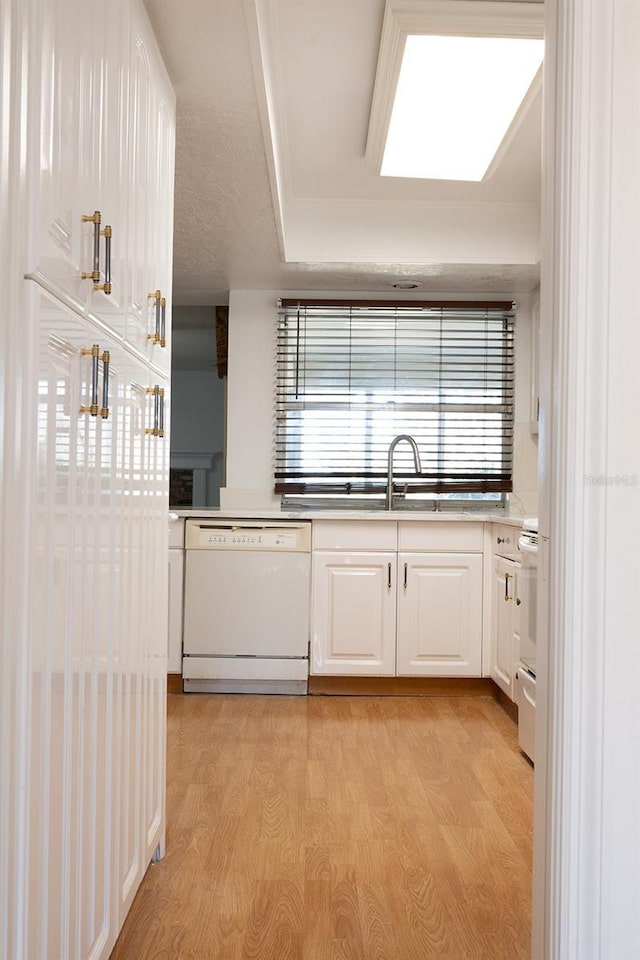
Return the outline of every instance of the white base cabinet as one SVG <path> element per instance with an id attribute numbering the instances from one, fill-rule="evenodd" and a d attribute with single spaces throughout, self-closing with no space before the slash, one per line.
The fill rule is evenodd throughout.
<path id="1" fill-rule="evenodd" d="M 483 632 L 483 581 L 482 524 L 400 523 L 384 521 L 342 523 L 314 521 L 314 547 L 312 563 L 312 674 L 343 675 L 462 677 L 481 676 Z M 404 542 L 416 549 L 408 551 L 385 549 Z M 451 543 L 454 549 L 446 551 L 445 544 Z"/>
<path id="2" fill-rule="evenodd" d="M 511 700 L 515 700 L 514 677 L 518 665 L 520 641 L 518 584 L 520 568 L 520 563 L 496 555 L 493 560 L 493 600 L 492 605 L 493 619 L 491 633 L 490 675 L 497 685 Z"/>
<path id="3" fill-rule="evenodd" d="M 396 553 L 341 553 L 317 553 L 313 558 L 312 657 L 312 674 L 325 674 L 393 676 L 395 672 L 396 622 Z"/>
<path id="4" fill-rule="evenodd" d="M 434 554 L 419 554 L 401 553 L 398 557 L 397 639 L 397 674 L 457 677 L 481 676 L 482 646 L 482 581 L 483 559 L 481 555 L 452 553 Z"/>

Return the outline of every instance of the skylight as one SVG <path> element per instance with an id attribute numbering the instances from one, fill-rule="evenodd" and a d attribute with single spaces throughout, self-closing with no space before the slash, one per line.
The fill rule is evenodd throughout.
<path id="1" fill-rule="evenodd" d="M 544 41 L 540 39 L 519 39 L 503 37 L 408 35 L 406 41 L 381 169 L 382 176 L 474 181 L 483 179 L 543 60 Z"/>

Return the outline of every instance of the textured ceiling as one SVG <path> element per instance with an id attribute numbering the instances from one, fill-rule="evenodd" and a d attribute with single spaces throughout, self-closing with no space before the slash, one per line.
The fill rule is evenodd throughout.
<path id="1" fill-rule="evenodd" d="M 267 160 L 253 74 L 247 9 L 252 0 L 146 0 L 146 5 L 176 91 L 177 110 L 174 273 L 174 304 L 209 304 L 226 302 L 229 288 L 300 290 L 387 290 L 395 278 L 415 278 L 421 282 L 421 293 L 497 291 L 517 293 L 531 289 L 537 278 L 536 265 L 456 264 L 403 265 L 390 263 L 284 263 L 280 252 Z M 366 17 L 368 44 L 379 29 L 383 0 L 296 0 L 296 5 L 286 0 L 286 6 L 295 12 L 296 6 L 315 6 L 326 22 L 328 11 L 349 8 L 350 20 L 359 15 Z M 365 78 L 354 74 L 360 106 L 374 77 Z M 315 181 L 312 168 L 297 176 L 307 189 Z M 308 24 L 299 42 L 314 42 L 313 24 Z M 297 124 L 293 138 L 306 150 L 310 149 Z M 370 71 L 376 67 L 370 49 L 367 55 Z M 322 78 L 320 74 L 316 96 L 323 98 Z M 340 123 L 348 123 L 348 116 L 340 110 Z M 327 65 L 331 69 L 331 51 L 327 50 Z"/>

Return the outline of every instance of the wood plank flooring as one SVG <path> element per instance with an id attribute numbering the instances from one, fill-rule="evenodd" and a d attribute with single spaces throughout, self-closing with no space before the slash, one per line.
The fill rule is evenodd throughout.
<path id="1" fill-rule="evenodd" d="M 533 770 L 518 749 L 516 727 L 494 700 L 482 698 L 269 697 L 188 695 L 169 697 L 168 739 L 167 852 L 165 859 L 149 868 L 112 955 L 112 960 L 436 960 L 517 960 L 529 957 Z"/>

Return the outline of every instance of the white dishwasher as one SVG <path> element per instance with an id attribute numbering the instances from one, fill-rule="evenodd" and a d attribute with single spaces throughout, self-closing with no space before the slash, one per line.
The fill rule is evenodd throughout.
<path id="1" fill-rule="evenodd" d="M 307 522 L 277 522 L 254 520 L 208 520 L 187 519 L 185 535 L 186 556 L 183 649 L 183 680 L 185 692 L 270 693 L 303 694 L 307 693 L 309 656 L 310 564 L 311 525 Z"/>

